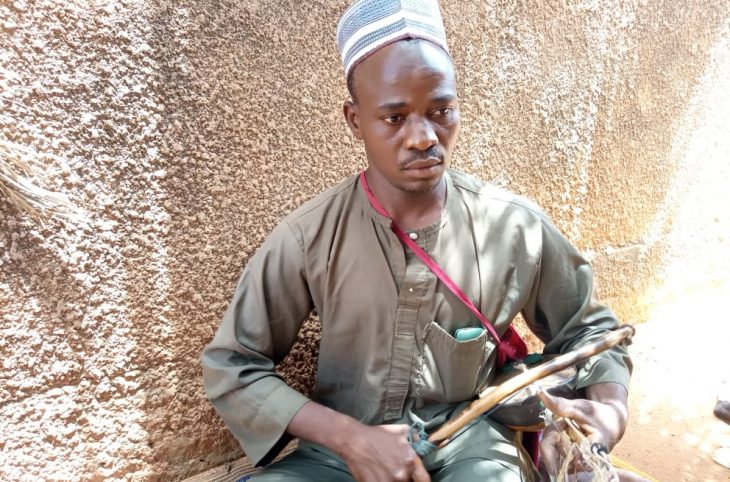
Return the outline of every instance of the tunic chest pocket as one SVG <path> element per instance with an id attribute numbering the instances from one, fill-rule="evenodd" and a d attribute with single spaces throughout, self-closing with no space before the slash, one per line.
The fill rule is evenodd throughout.
<path id="1" fill-rule="evenodd" d="M 423 349 L 418 362 L 415 387 L 417 396 L 423 400 L 448 403 L 459 402 L 471 399 L 482 386 L 486 385 L 491 374 L 493 365 L 494 345 L 485 329 L 477 338 L 466 341 L 458 341 L 435 322 L 430 322 L 424 330 Z"/>

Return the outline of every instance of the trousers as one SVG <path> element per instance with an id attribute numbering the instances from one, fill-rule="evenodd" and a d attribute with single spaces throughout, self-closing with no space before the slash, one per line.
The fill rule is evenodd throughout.
<path id="1" fill-rule="evenodd" d="M 433 482 L 456 482 L 490 480 L 498 480 L 502 482 L 530 482 L 539 480 L 539 476 L 526 451 L 522 448 L 520 434 L 488 419 L 480 419 L 467 430 L 453 439 L 449 444 L 424 458 L 423 462 L 430 475 Z M 355 482 L 345 462 L 333 452 L 323 446 L 301 440 L 299 448 L 279 461 L 268 466 L 249 480 L 253 482 L 279 482 L 283 481 L 316 482 L 324 481 L 339 482 Z"/>

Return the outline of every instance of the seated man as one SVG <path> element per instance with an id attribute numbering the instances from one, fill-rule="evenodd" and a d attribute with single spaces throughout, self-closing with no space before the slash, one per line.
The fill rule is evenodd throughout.
<path id="1" fill-rule="evenodd" d="M 407 440 L 410 413 L 432 425 L 447 420 L 463 409 L 494 376 L 498 341 L 485 329 L 469 340 L 456 341 L 456 329 L 482 326 L 473 312 L 393 230 L 399 228 L 440 266 L 502 336 L 520 312 L 533 332 L 546 343 L 545 353 L 564 353 L 587 343 L 619 325 L 612 312 L 592 298 L 593 274 L 590 265 L 532 202 L 446 167 L 457 139 L 460 117 L 455 74 L 436 0 L 359 0 L 345 12 L 338 27 L 338 42 L 352 99 L 344 103 L 344 116 L 354 136 L 364 143 L 368 166 L 363 176 L 354 175 L 302 205 L 279 224 L 246 266 L 219 330 L 203 354 L 204 384 L 209 398 L 254 464 L 268 465 L 292 436 L 301 439 L 298 450 L 254 476 L 253 481 L 407 481 L 532 480 L 538 476 L 516 433 L 484 416 L 449 444 L 420 460 Z M 595 357 L 579 369 L 579 385 L 585 400 L 545 400 L 553 409 L 570 414 L 593 441 L 611 448 L 623 434 L 627 421 L 626 401 L 630 362 L 624 348 L 616 348 Z M 322 329 L 316 383 L 311 400 L 288 386 L 273 370 L 293 346 L 300 324 L 313 309 L 320 315 Z M 540 449 L 547 455 L 552 449 L 546 441 Z"/>

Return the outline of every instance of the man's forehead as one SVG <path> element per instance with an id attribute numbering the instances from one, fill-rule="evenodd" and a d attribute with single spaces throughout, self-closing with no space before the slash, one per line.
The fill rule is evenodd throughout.
<path id="1" fill-rule="evenodd" d="M 408 38 L 426 40 L 449 53 L 444 28 L 437 0 L 357 0 L 343 14 L 338 25 L 337 34 L 337 41 L 347 78 L 355 66 L 382 48 L 400 40 Z"/>
<path id="2" fill-rule="evenodd" d="M 397 41 L 387 46 L 361 62 L 354 73 L 358 88 L 368 88 L 368 90 L 379 90 L 384 93 L 411 85 L 417 81 L 430 83 L 439 97 L 454 91 L 454 71 L 450 57 L 440 49 L 428 42 L 419 40 Z"/>
<path id="3" fill-rule="evenodd" d="M 379 73 L 382 78 L 391 78 L 398 73 L 407 72 L 422 75 L 448 75 L 452 72 L 453 64 L 450 56 L 440 48 L 427 41 L 419 39 L 408 39 L 394 42 L 382 48 L 364 60 L 359 64 L 366 70 L 370 70 L 372 76 Z"/>

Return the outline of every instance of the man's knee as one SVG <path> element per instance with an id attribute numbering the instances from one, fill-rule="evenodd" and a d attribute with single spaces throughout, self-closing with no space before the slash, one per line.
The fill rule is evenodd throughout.
<path id="1" fill-rule="evenodd" d="M 253 476 L 249 482 L 319 482 L 323 481 L 342 482 L 354 482 L 354 478 L 350 474 L 346 466 L 322 453 L 308 448 L 300 448 L 279 461 L 272 464 Z"/>
<path id="2" fill-rule="evenodd" d="M 432 482 L 455 482 L 477 480 L 493 480 L 503 482 L 517 482 L 530 481 L 534 479 L 533 474 L 523 474 L 519 466 L 516 465 L 512 466 L 499 461 L 493 460 L 474 458 L 469 458 L 448 465 L 436 471 L 432 475 Z"/>

